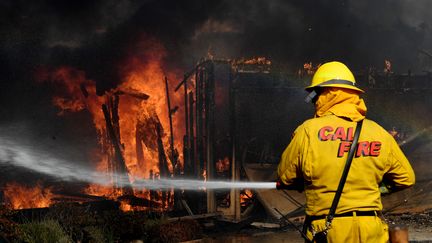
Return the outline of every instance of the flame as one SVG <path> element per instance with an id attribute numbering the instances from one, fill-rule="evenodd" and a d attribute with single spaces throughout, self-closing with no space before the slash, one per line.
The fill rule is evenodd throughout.
<path id="1" fill-rule="evenodd" d="M 103 114 L 101 110 L 101 106 L 104 102 L 104 98 L 96 95 L 96 85 L 94 81 L 86 79 L 85 72 L 71 67 L 61 67 L 54 70 L 47 70 L 44 67 L 44 75 L 40 75 L 35 78 L 40 82 L 49 82 L 57 89 L 56 92 L 52 99 L 53 104 L 60 109 L 58 115 L 64 115 L 68 112 L 78 112 L 86 109 L 89 110 L 92 116 L 94 124 L 99 134 L 103 134 L 105 129 Z"/>
<path id="2" fill-rule="evenodd" d="M 388 74 L 392 73 L 392 65 L 390 60 L 384 60 L 384 73 Z"/>
<path id="3" fill-rule="evenodd" d="M 253 192 L 249 189 L 245 189 L 245 191 L 244 189 L 240 195 L 240 204 L 243 205 L 244 205 L 251 200 L 252 200 L 253 196 Z"/>
<path id="4" fill-rule="evenodd" d="M 11 208 L 16 209 L 38 208 L 49 207 L 52 203 L 53 193 L 51 192 L 51 188 L 43 188 L 40 182 L 37 183 L 35 187 L 31 187 L 22 185 L 15 182 L 11 182 L 6 184 L 3 192 L 4 194 L 5 201 Z"/>
<path id="5" fill-rule="evenodd" d="M 269 60 L 265 57 L 255 57 L 257 58 L 247 59 L 249 60 L 244 60 L 243 64 L 254 64 L 267 65 L 271 65 L 271 61 Z"/>
<path id="6" fill-rule="evenodd" d="M 151 54 L 152 59 L 144 62 L 137 57 L 132 57 L 124 69 L 125 73 L 125 81 L 117 88 L 120 90 L 135 90 L 149 95 L 149 100 L 139 100 L 133 97 L 121 97 L 119 107 L 120 127 L 120 131 L 122 142 L 131 146 L 125 146 L 124 155 L 127 162 L 131 175 L 142 178 L 149 178 L 150 169 L 156 173 L 159 172 L 158 163 L 158 155 L 155 142 L 157 138 L 154 128 L 148 129 L 153 131 L 153 133 L 146 132 L 145 136 L 152 137 L 142 141 L 148 146 L 142 146 L 144 155 L 149 155 L 144 158 L 144 165 L 137 160 L 136 151 L 136 145 L 141 141 L 136 141 L 137 125 L 142 125 L 141 129 L 146 128 L 157 122 L 161 123 L 163 128 L 169 128 L 169 123 L 168 112 L 164 79 L 165 77 L 161 63 L 165 55 L 164 51 L 158 45 L 155 49 L 160 52 Z M 181 137 L 183 130 L 177 129 L 175 134 L 176 140 L 175 148 L 180 152 L 181 144 Z M 163 140 L 164 148 L 169 152 L 169 138 L 167 133 L 163 131 Z M 177 96 L 172 96 L 172 101 L 177 100 L 181 105 L 181 93 L 176 93 Z M 175 119 L 172 127 L 179 127 L 179 119 Z M 168 80 L 176 80 L 174 77 Z M 169 167 L 171 173 L 173 168 Z M 140 133 L 140 127 L 137 132 Z"/>
<path id="7" fill-rule="evenodd" d="M 168 173 L 173 174 L 172 164 L 167 151 L 171 151 L 169 143 L 169 121 L 165 82 L 165 76 L 170 82 L 170 92 L 172 107 L 183 105 L 183 97 L 181 92 L 176 93 L 172 92 L 180 76 L 176 70 L 166 73 L 163 69 L 163 61 L 166 56 L 165 48 L 153 38 L 139 42 L 119 70 L 123 77 L 119 85 L 102 96 L 97 96 L 95 81 L 87 79 L 84 72 L 71 67 L 62 67 L 50 72 L 42 71 L 38 72 L 37 77 L 55 84 L 59 90 L 53 98 L 53 104 L 61 109 L 58 115 L 64 115 L 68 112 L 78 112 L 86 109 L 92 116 L 93 122 L 98 135 L 100 151 L 94 154 L 94 160 L 99 161 L 95 167 L 97 171 L 109 174 L 113 172 L 109 157 L 114 158 L 114 152 L 109 135 L 107 131 L 105 118 L 101 108 L 103 104 L 112 103 L 113 98 L 118 97 L 118 135 L 122 154 L 131 184 L 138 178 L 149 178 L 153 175 L 164 175 L 164 171 L 160 171 L 159 158 L 158 128 L 159 128 L 164 152 L 167 158 Z M 97 185 L 91 185 L 85 189 L 85 193 L 112 198 L 116 198 L 122 195 L 122 191 L 115 187 L 105 187 Z M 183 118 L 181 112 L 174 114 L 173 121 L 175 143 L 174 146 L 177 151 L 182 151 Z M 150 199 L 149 193 L 134 189 L 134 195 Z M 131 207 L 122 202 L 121 209 L 130 211 Z M 182 161 L 182 155 L 180 155 L 177 161 Z M 111 179 L 115 184 L 115 178 Z M 179 164 L 180 170 L 183 166 Z"/>
<path id="8" fill-rule="evenodd" d="M 254 57 L 256 58 L 246 59 L 243 58 L 239 59 L 231 60 L 231 66 L 233 70 L 236 70 L 236 72 L 240 72 L 257 73 L 261 72 L 262 73 L 269 73 L 270 71 L 271 66 L 272 62 L 270 60 L 265 57 Z"/>
<path id="9" fill-rule="evenodd" d="M 297 74 L 298 74 L 299 77 L 302 77 L 306 75 L 311 76 L 314 74 L 321 65 L 321 63 L 318 64 L 314 66 L 312 62 L 308 62 L 304 63 L 302 68 L 298 70 Z"/>
<path id="10" fill-rule="evenodd" d="M 204 181 L 207 181 L 207 174 L 206 169 L 203 169 L 202 176 Z"/>
<path id="11" fill-rule="evenodd" d="M 125 211 L 123 212 L 130 211 L 134 208 L 131 206 L 131 205 L 126 202 L 122 201 L 120 203 L 119 209 L 120 207 L 120 210 Z"/>
<path id="12" fill-rule="evenodd" d="M 229 171 L 230 167 L 230 161 L 228 157 L 223 158 L 225 159 L 219 159 L 216 163 L 216 171 L 217 173 L 221 173 Z"/>

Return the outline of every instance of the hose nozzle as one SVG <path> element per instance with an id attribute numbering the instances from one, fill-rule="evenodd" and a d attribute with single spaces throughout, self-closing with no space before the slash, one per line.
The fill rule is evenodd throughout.
<path id="1" fill-rule="evenodd" d="M 276 189 L 279 190 L 290 189 L 290 186 L 285 184 L 279 179 L 276 181 Z"/>

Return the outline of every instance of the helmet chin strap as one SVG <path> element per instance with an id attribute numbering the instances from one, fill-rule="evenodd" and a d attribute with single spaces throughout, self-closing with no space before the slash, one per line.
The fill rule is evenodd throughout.
<path id="1" fill-rule="evenodd" d="M 318 94 L 315 90 L 313 90 L 306 96 L 305 101 L 307 103 L 311 103 Z"/>

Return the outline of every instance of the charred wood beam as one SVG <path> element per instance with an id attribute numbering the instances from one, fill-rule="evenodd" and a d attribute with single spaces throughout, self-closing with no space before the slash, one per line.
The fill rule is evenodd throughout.
<path id="1" fill-rule="evenodd" d="M 186 210 L 190 216 L 194 215 L 194 214 L 185 200 L 182 199 L 181 202 L 182 205 Z"/>
<path id="2" fill-rule="evenodd" d="M 193 173 L 194 177 L 198 177 L 196 176 L 199 175 L 200 170 L 199 159 L 199 136 L 198 131 L 199 115 L 200 117 L 199 110 L 199 101 L 198 103 L 199 97 L 199 71 L 197 68 L 195 71 L 195 105 L 194 109 L 195 119 L 195 128 L 194 126 L 195 131 L 195 135 L 194 154 L 194 159 L 193 164 L 194 162 L 194 168 Z"/>
<path id="3" fill-rule="evenodd" d="M 195 149 L 194 134 L 194 115 L 193 111 L 194 101 L 194 97 L 193 92 L 189 92 L 189 103 L 188 101 L 189 109 L 189 144 L 189 161 L 188 159 L 189 165 L 188 163 L 189 174 L 196 171 L 195 170 L 194 162 L 195 160 L 195 154 L 194 147 Z"/>
<path id="4" fill-rule="evenodd" d="M 178 91 L 183 84 L 185 82 L 200 68 L 204 66 L 209 63 L 232 63 L 233 60 L 229 59 L 203 59 L 191 70 L 185 73 L 184 76 L 183 80 L 176 86 L 175 91 L 175 92 Z"/>
<path id="5" fill-rule="evenodd" d="M 110 97 L 111 116 L 112 120 L 112 125 L 118 141 L 121 141 L 121 138 L 119 120 L 118 108 L 119 104 L 119 96 L 117 95 L 115 95 Z"/>
<path id="6" fill-rule="evenodd" d="M 167 99 L 168 111 L 169 122 L 170 128 L 170 146 L 171 154 L 170 158 L 172 165 L 173 170 L 173 174 L 176 176 L 180 174 L 180 172 L 177 163 L 177 154 L 174 147 L 174 136 L 173 131 L 172 116 L 173 112 L 171 108 L 171 105 L 169 91 L 168 81 L 167 77 L 165 77 L 166 95 Z M 179 209 L 179 205 L 178 204 L 180 200 L 181 195 L 180 191 L 176 189 L 175 191 L 174 189 L 174 205 L 175 209 Z"/>
<path id="7" fill-rule="evenodd" d="M 191 148 L 190 143 L 189 124 L 189 110 L 188 91 L 188 84 L 187 82 L 183 82 L 184 90 L 184 96 L 185 116 L 185 134 L 184 143 L 184 164 L 185 166 L 190 168 L 191 161 L 190 152 Z"/>
<path id="8" fill-rule="evenodd" d="M 203 70 L 197 70 L 196 77 L 196 103 L 195 107 L 196 111 L 196 139 L 196 173 L 197 179 L 201 179 L 202 175 L 202 171 L 204 168 L 203 149 L 204 151 L 203 140 L 203 130 L 204 112 L 203 108 L 204 98 L 204 88 L 203 77 L 204 75 Z"/>
<path id="9" fill-rule="evenodd" d="M 232 180 L 236 181 L 240 180 L 240 166 L 241 168 L 240 162 L 237 158 L 237 153 L 236 128 L 236 78 L 231 71 L 230 75 L 229 88 L 229 104 L 230 108 L 229 121 L 230 131 L 231 153 L 231 161 L 230 165 L 231 169 L 230 171 Z M 239 189 L 234 189 L 231 193 L 232 197 L 230 199 L 230 208 L 232 207 L 234 219 L 239 221 L 241 218 L 240 191 Z"/>
<path id="10" fill-rule="evenodd" d="M 155 125 L 155 127 L 157 138 L 156 137 L 158 156 L 159 178 L 158 178 L 157 174 L 154 174 L 154 180 L 156 180 L 160 178 L 168 178 L 168 177 L 170 173 L 169 171 L 167 158 L 165 152 L 164 146 L 162 140 L 162 133 L 163 135 L 162 126 L 161 124 L 158 120 L 154 125 Z M 162 207 L 165 208 L 165 204 L 169 196 L 169 194 L 166 190 L 162 190 Z M 153 192 L 153 195 L 150 195 L 150 198 L 155 197 L 158 195 L 156 192 Z M 150 205 L 151 208 L 155 205 Z M 152 171 L 151 174 L 153 174 Z"/>
<path id="11" fill-rule="evenodd" d="M 147 100 L 150 96 L 146 94 L 135 90 L 129 89 L 127 90 L 118 90 L 114 92 L 114 95 L 128 95 L 135 98 L 145 100 Z"/>
<path id="12" fill-rule="evenodd" d="M 160 178 L 167 178 L 169 174 L 168 162 L 166 156 L 162 140 L 162 125 L 158 122 L 156 126 L 157 136 L 158 152 L 159 166 L 160 174 Z M 162 190 L 162 207 L 165 208 L 165 204 L 167 200 L 169 195 L 168 191 L 164 190 Z"/>
<path id="13" fill-rule="evenodd" d="M 127 202 L 129 205 L 134 206 L 140 206 L 147 207 L 150 205 L 152 205 L 152 207 L 156 207 L 158 208 L 162 207 L 162 204 L 156 201 L 152 201 L 148 199 L 137 197 L 133 195 L 126 195 L 118 197 L 118 200 L 121 201 Z"/>
<path id="14" fill-rule="evenodd" d="M 188 170 L 187 166 L 188 168 L 188 160 L 190 160 L 186 157 L 189 155 L 189 150 L 187 146 L 188 142 L 188 137 L 189 136 L 185 135 L 183 137 L 183 156 L 184 168 L 184 172 L 186 176 L 188 171 Z"/>
<path id="15" fill-rule="evenodd" d="M 166 95 L 167 99 L 168 113 L 169 122 L 170 130 L 170 146 L 171 154 L 170 158 L 173 169 L 173 173 L 174 175 L 178 174 L 176 170 L 177 170 L 177 162 L 176 155 L 174 147 L 174 136 L 173 131 L 172 114 L 170 98 L 169 92 L 168 81 L 167 77 L 165 77 Z"/>
<path id="16" fill-rule="evenodd" d="M 215 217 L 219 217 L 223 214 L 220 212 L 217 212 L 213 213 L 209 213 L 196 215 L 192 215 L 180 217 L 170 218 L 169 217 L 168 222 L 181 221 L 181 220 L 198 219 L 208 218 Z"/>
<path id="17" fill-rule="evenodd" d="M 205 88 L 205 118 L 206 124 L 205 128 L 206 140 L 206 170 L 207 180 L 212 180 L 214 177 L 215 164 L 214 157 L 215 135 L 215 93 L 214 70 L 214 63 L 210 63 L 206 67 L 207 74 Z M 207 190 L 207 213 L 215 212 L 216 208 L 216 204 L 215 195 L 213 190 Z"/>
<path id="18" fill-rule="evenodd" d="M 164 148 L 162 140 L 162 127 L 160 123 L 159 122 L 156 126 L 157 135 L 158 153 L 159 166 L 160 174 L 161 178 L 167 178 L 169 174 L 168 164 Z"/>
<path id="19" fill-rule="evenodd" d="M 175 92 L 179 90 L 182 85 L 184 85 L 190 77 L 192 75 L 196 72 L 197 69 L 204 65 L 211 60 L 204 60 L 196 65 L 193 69 L 188 72 L 185 73 L 184 76 L 183 80 L 176 86 L 175 91 Z"/>
<path id="20" fill-rule="evenodd" d="M 118 112 L 119 95 L 107 95 L 107 107 L 109 110 L 109 114 L 111 118 L 111 123 L 114 130 L 114 133 L 116 138 L 120 145 L 121 138 L 120 133 L 119 119 Z M 111 155 L 111 167 L 112 171 L 114 188 L 119 190 L 119 179 L 123 173 L 122 170 L 121 166 L 116 158 L 115 152 L 115 148 L 114 150 L 114 156 L 112 152 Z M 110 137 L 108 134 L 109 139 L 110 141 Z"/>
<path id="21" fill-rule="evenodd" d="M 124 176 L 125 180 L 123 183 L 129 183 L 130 184 L 126 185 L 122 186 L 122 191 L 123 189 L 124 194 L 128 194 L 133 195 L 133 190 L 131 186 L 129 181 L 128 171 L 123 156 L 121 152 L 120 143 L 118 140 L 113 127 L 112 124 L 111 117 L 107 107 L 104 103 L 102 107 L 106 123 L 107 130 L 113 146 L 114 146 L 115 154 L 118 166 L 121 171 L 119 171 L 120 175 Z"/>
<path id="22" fill-rule="evenodd" d="M 234 65 L 245 64 L 249 64 L 245 62 L 247 60 L 242 60 L 238 61 L 231 59 L 227 59 L 213 58 L 211 59 L 205 59 L 201 60 L 198 64 L 197 63 L 193 69 L 185 73 L 182 81 L 179 82 L 175 89 L 175 92 L 177 92 L 184 83 L 185 82 L 199 69 L 202 67 L 204 67 L 210 65 L 214 65 L 214 63 L 221 64 L 229 64 Z"/>
<path id="23" fill-rule="evenodd" d="M 142 141 L 139 130 L 139 123 L 136 123 L 135 138 L 136 147 L 135 145 L 136 152 L 137 162 L 139 166 L 144 166 L 144 153 L 143 148 Z"/>
<path id="24" fill-rule="evenodd" d="M 207 70 L 207 76 L 205 82 L 205 106 L 204 110 L 205 114 L 205 127 L 206 149 L 207 175 L 208 180 L 213 177 L 214 167 L 214 151 L 215 135 L 214 137 L 215 129 L 215 94 L 214 71 L 214 67 L 213 63 L 209 63 L 211 64 L 207 66 L 206 72 Z"/>
<path id="25" fill-rule="evenodd" d="M 155 198 L 156 191 L 155 193 L 155 191 L 150 189 L 149 192 L 149 196 L 150 200 L 149 203 L 149 207 L 151 208 L 153 207 L 152 202 Z M 154 181 L 155 180 L 154 175 L 154 174 L 153 170 L 150 170 L 149 175 L 149 179 Z"/>
<path id="26" fill-rule="evenodd" d="M 231 150 L 231 161 L 230 166 L 232 167 L 239 164 L 237 160 L 236 128 L 237 128 L 236 119 L 236 84 L 238 76 L 237 76 L 235 71 L 234 74 L 232 69 L 230 73 L 229 86 L 229 104 L 230 110 L 229 119 Z M 231 177 L 236 177 L 236 171 L 231 169 Z M 236 180 L 240 178 L 235 178 Z"/>
<path id="27" fill-rule="evenodd" d="M 180 87 L 184 85 L 184 83 L 186 83 L 188 78 L 189 78 L 188 74 L 186 74 L 188 73 L 184 74 L 184 77 L 182 81 L 176 86 L 175 91 L 176 93 L 180 88 Z"/>
<path id="28" fill-rule="evenodd" d="M 92 195 L 76 192 L 77 193 L 65 192 L 57 192 L 55 197 L 51 200 L 58 202 L 71 201 L 94 201 L 107 200 L 107 198 L 103 196 L 98 196 Z"/>

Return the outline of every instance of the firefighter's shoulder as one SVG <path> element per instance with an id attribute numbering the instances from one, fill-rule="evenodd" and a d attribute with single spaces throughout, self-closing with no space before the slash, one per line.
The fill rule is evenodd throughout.
<path id="1" fill-rule="evenodd" d="M 332 116 L 323 116 L 321 117 L 317 117 L 305 120 L 302 125 L 301 125 L 296 129 L 304 129 L 307 131 L 313 129 L 313 130 L 317 129 L 324 124 L 330 124 L 334 122 Z"/>
<path id="2" fill-rule="evenodd" d="M 364 119 L 364 129 L 368 131 L 377 136 L 385 137 L 390 138 L 391 136 L 391 134 L 379 124 L 373 120 L 368 119 Z"/>
<path id="3" fill-rule="evenodd" d="M 297 135 L 304 135 L 308 134 L 308 131 L 311 126 L 312 126 L 311 121 L 315 118 L 310 119 L 306 120 L 295 129 L 291 136 L 291 140 L 292 139 Z"/>

